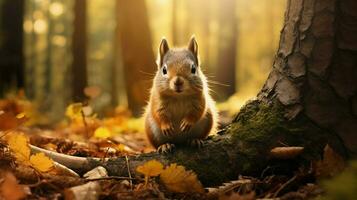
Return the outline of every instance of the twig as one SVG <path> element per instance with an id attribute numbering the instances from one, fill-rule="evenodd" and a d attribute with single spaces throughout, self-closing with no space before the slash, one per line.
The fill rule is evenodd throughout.
<path id="1" fill-rule="evenodd" d="M 297 175 L 294 175 L 294 176 L 282 185 L 281 185 L 279 189 L 274 193 L 273 198 L 277 197 L 282 190 L 288 185 L 294 181 L 297 177 Z"/>
<path id="2" fill-rule="evenodd" d="M 81 112 L 82 120 L 84 125 L 87 138 L 89 138 L 88 126 L 86 121 L 85 116 L 83 109 L 82 107 Z"/>
<path id="3" fill-rule="evenodd" d="M 129 161 L 128 157 L 129 156 L 125 155 L 126 162 L 128 171 L 128 173 L 130 180 L 129 181 L 131 190 L 133 190 L 132 178 L 130 170 Z"/>

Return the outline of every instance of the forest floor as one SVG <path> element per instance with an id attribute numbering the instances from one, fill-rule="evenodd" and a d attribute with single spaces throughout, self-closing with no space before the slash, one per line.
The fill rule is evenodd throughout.
<path id="1" fill-rule="evenodd" d="M 109 176 L 104 168 L 97 168 L 87 173 L 77 173 L 63 166 L 59 165 L 42 153 L 31 153 L 30 144 L 48 150 L 72 156 L 106 158 L 122 156 L 126 160 L 131 156 L 154 151 L 147 141 L 145 136 L 141 119 L 131 118 L 130 112 L 124 108 L 116 108 L 109 117 L 99 119 L 89 106 L 78 103 L 70 104 L 66 110 L 66 118 L 59 123 L 50 126 L 46 124 L 46 117 L 41 116 L 37 111 L 34 105 L 21 96 L 17 96 L 0 100 L 0 199 L 16 200 L 21 199 L 84 199 L 88 200 L 97 199 L 236 199 L 244 200 L 259 199 L 307 199 L 316 197 L 326 199 L 326 193 L 332 199 L 343 197 L 347 199 L 355 197 L 357 174 L 356 162 L 351 164 L 352 168 L 338 177 L 340 183 L 347 183 L 343 188 L 348 196 L 341 196 L 340 192 L 328 193 L 342 187 L 334 182 L 319 179 L 345 164 L 341 158 L 326 148 L 324 158 L 319 165 L 312 166 L 309 170 L 303 169 L 283 175 L 265 172 L 272 171 L 269 167 L 258 177 L 252 177 L 237 175 L 237 179 L 212 188 L 204 188 L 193 171 L 188 170 L 174 163 L 167 167 L 155 160 L 146 163 L 136 169 L 137 175 L 132 176 L 129 172 L 127 177 Z M 229 122 L 230 118 L 229 111 L 222 111 L 225 123 Z"/>

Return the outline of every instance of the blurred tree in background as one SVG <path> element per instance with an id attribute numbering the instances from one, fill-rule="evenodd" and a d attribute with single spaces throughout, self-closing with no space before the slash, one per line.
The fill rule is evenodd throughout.
<path id="1" fill-rule="evenodd" d="M 12 86 L 20 88 L 24 86 L 24 70 L 24 63 L 22 55 L 23 47 L 23 38 L 22 40 L 23 31 L 22 27 L 24 11 L 24 0 L 1 0 L 0 3 L 0 69 L 0 98 L 4 94 L 6 90 L 13 89 Z"/>
<path id="2" fill-rule="evenodd" d="M 172 46 L 185 46 L 193 33 L 198 41 L 202 68 L 210 80 L 215 99 L 222 101 L 234 94 L 243 102 L 254 95 L 261 87 L 270 69 L 281 27 L 285 0 L 261 0 L 225 0 L 221 1 L 211 0 L 143 0 L 137 1 L 109 0 L 105 1 L 97 0 L 27 0 L 0 0 L 1 10 L 0 38 L 1 52 L 0 69 L 1 75 L 0 94 L 4 95 L 7 89 L 25 87 L 26 95 L 37 103 L 42 111 L 46 111 L 53 120 L 60 119 L 67 104 L 74 101 L 82 101 L 88 97 L 96 112 L 103 113 L 118 105 L 129 106 L 135 115 L 140 115 L 147 99 L 152 77 L 156 71 L 155 58 L 159 42 L 164 35 Z"/>

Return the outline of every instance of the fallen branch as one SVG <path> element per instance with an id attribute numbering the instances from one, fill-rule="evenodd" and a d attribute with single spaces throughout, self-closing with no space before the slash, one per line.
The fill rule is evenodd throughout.
<path id="1" fill-rule="evenodd" d="M 328 142 L 333 147 L 336 152 L 344 152 L 344 147 L 337 136 L 326 132 L 302 116 L 294 120 L 285 120 L 284 113 L 278 103 L 268 105 L 258 101 L 254 101 L 247 104 L 241 111 L 227 130 L 221 134 L 210 138 L 205 141 L 203 148 L 199 149 L 182 146 L 178 146 L 173 153 L 167 154 L 150 153 L 133 156 L 129 156 L 127 161 L 125 157 L 108 158 L 104 159 L 96 158 L 84 158 L 66 155 L 46 150 L 33 146 L 30 148 L 36 152 L 43 152 L 57 162 L 62 164 L 80 173 L 86 172 L 98 166 L 103 166 L 108 172 L 108 176 L 117 176 L 124 177 L 128 176 L 128 168 L 133 178 L 139 175 L 135 172 L 137 167 L 150 160 L 157 160 L 166 166 L 172 163 L 176 163 L 194 171 L 200 180 L 205 186 L 218 185 L 224 182 L 237 179 L 238 175 L 255 175 L 259 176 L 268 166 L 274 166 L 274 173 L 283 173 L 289 171 L 295 170 L 303 164 L 308 163 L 313 159 L 318 159 L 322 156 L 323 149 Z M 293 156 L 289 156 L 282 158 L 271 156 L 271 150 L 280 146 L 282 142 L 290 146 L 299 146 L 299 152 Z"/>

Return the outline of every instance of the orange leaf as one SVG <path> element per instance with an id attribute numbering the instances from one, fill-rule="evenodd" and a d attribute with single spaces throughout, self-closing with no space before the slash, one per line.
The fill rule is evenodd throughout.
<path id="1" fill-rule="evenodd" d="M 15 176 L 11 173 L 9 172 L 3 172 L 5 173 L 1 173 L 1 178 L 0 176 L 1 181 L 0 186 L 0 199 L 13 200 L 17 200 L 24 199 L 26 196 L 25 188 L 23 186 L 19 185 L 17 181 Z"/>
<path id="2" fill-rule="evenodd" d="M 161 180 L 169 190 L 180 193 L 189 192 L 194 192 L 203 193 L 204 191 L 203 187 L 199 180 L 198 181 L 197 176 L 194 172 L 190 171 L 186 171 L 184 167 L 176 164 L 171 164 L 170 166 L 165 168 L 165 170 L 161 173 L 160 178 Z"/>
<path id="3" fill-rule="evenodd" d="M 155 160 L 151 160 L 142 165 L 137 167 L 136 171 L 145 175 L 146 176 L 150 177 L 154 176 L 158 176 L 162 171 L 163 170 L 163 166 L 159 161 Z"/>
<path id="4" fill-rule="evenodd" d="M 18 118 L 13 113 L 7 112 L 2 112 L 4 111 L 0 112 L 0 131 L 4 131 L 16 128 L 24 122 L 26 121 L 26 117 Z"/>

